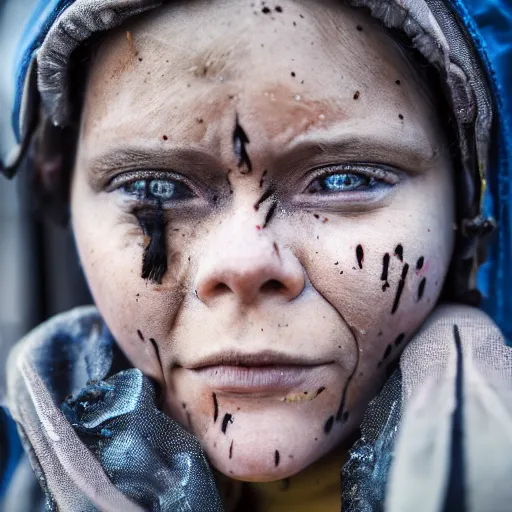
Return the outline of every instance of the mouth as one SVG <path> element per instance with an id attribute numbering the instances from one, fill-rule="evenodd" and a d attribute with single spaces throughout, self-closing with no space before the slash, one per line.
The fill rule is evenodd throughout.
<path id="1" fill-rule="evenodd" d="M 313 389 L 322 385 L 321 380 L 327 366 L 333 364 L 333 361 L 317 360 L 269 351 L 247 354 L 236 352 L 225 352 L 208 357 L 186 368 L 206 383 L 211 388 L 221 392 L 236 394 L 251 394 L 260 393 L 287 392 L 298 389 L 303 390 Z"/>

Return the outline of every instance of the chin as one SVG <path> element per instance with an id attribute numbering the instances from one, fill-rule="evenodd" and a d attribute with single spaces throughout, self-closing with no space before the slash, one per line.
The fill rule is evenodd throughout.
<path id="1" fill-rule="evenodd" d="M 292 476 L 298 473 L 314 462 L 316 458 L 303 460 L 291 459 L 281 462 L 276 468 L 275 463 L 269 464 L 267 460 L 262 460 L 262 458 L 246 457 L 241 456 L 235 463 L 226 464 L 224 461 L 219 461 L 209 460 L 216 470 L 228 477 L 240 481 L 247 482 L 260 483 L 281 480 Z"/>

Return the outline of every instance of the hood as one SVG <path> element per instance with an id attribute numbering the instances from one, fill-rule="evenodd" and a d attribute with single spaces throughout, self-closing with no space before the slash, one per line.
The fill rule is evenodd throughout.
<path id="1" fill-rule="evenodd" d="M 508 340 L 512 340 L 512 265 L 511 236 L 512 227 L 510 207 L 512 196 L 509 185 L 512 172 L 510 157 L 512 150 L 511 122 L 512 98 L 502 92 L 512 90 L 512 76 L 509 70 L 512 59 L 512 6 L 504 0 L 404 0 L 346 0 L 352 7 L 365 9 L 389 28 L 407 38 L 419 53 L 438 71 L 448 103 L 452 108 L 459 148 L 461 173 L 457 180 L 457 199 L 460 211 L 457 251 L 454 260 L 455 287 L 461 298 L 476 287 L 483 297 L 482 306 L 500 326 Z M 17 59 L 16 90 L 12 115 L 13 127 L 18 143 L 9 162 L 1 167 L 5 175 L 12 176 L 22 160 L 37 128 L 49 123 L 65 131 L 71 120 L 70 62 L 74 51 L 94 34 L 103 32 L 118 26 L 131 17 L 159 7 L 166 0 L 40 0 L 23 35 Z"/>

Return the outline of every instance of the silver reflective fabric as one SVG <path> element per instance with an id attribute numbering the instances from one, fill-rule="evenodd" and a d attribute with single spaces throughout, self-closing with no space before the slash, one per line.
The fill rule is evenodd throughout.
<path id="1" fill-rule="evenodd" d="M 109 511 L 138 512 L 144 511 L 165 512 L 221 512 L 222 507 L 213 476 L 198 440 L 157 408 L 154 385 L 139 370 L 131 368 L 114 371 L 115 362 L 123 358 L 95 308 L 79 308 L 52 319 L 35 330 L 15 348 L 9 359 L 7 405 L 18 425 L 25 449 L 38 479 L 46 495 L 46 510 L 77 512 Z"/>
<path id="2" fill-rule="evenodd" d="M 361 427 L 361 438 L 351 450 L 349 459 L 341 474 L 343 510 L 351 512 L 458 512 L 505 512 L 511 510 L 512 490 L 510 479 L 512 472 L 512 348 L 506 346 L 502 335 L 491 319 L 478 309 L 461 306 L 443 306 L 435 310 L 401 356 L 399 368 L 374 400 L 370 404 Z"/>

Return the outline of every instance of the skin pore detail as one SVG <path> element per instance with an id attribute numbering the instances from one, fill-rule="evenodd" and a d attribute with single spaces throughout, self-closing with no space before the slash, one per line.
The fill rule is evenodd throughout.
<path id="1" fill-rule="evenodd" d="M 228 477 L 248 481 L 281 480 L 302 470 L 342 444 L 359 424 L 366 406 L 396 363 L 397 358 L 437 303 L 453 250 L 453 189 L 450 162 L 435 111 L 410 64 L 382 28 L 367 15 L 333 0 L 284 1 L 278 17 L 257 13 L 246 0 L 174 1 L 106 35 L 91 63 L 81 121 L 71 201 L 73 227 L 79 253 L 96 305 L 129 361 L 161 385 L 163 411 L 197 436 L 213 466 Z"/>

